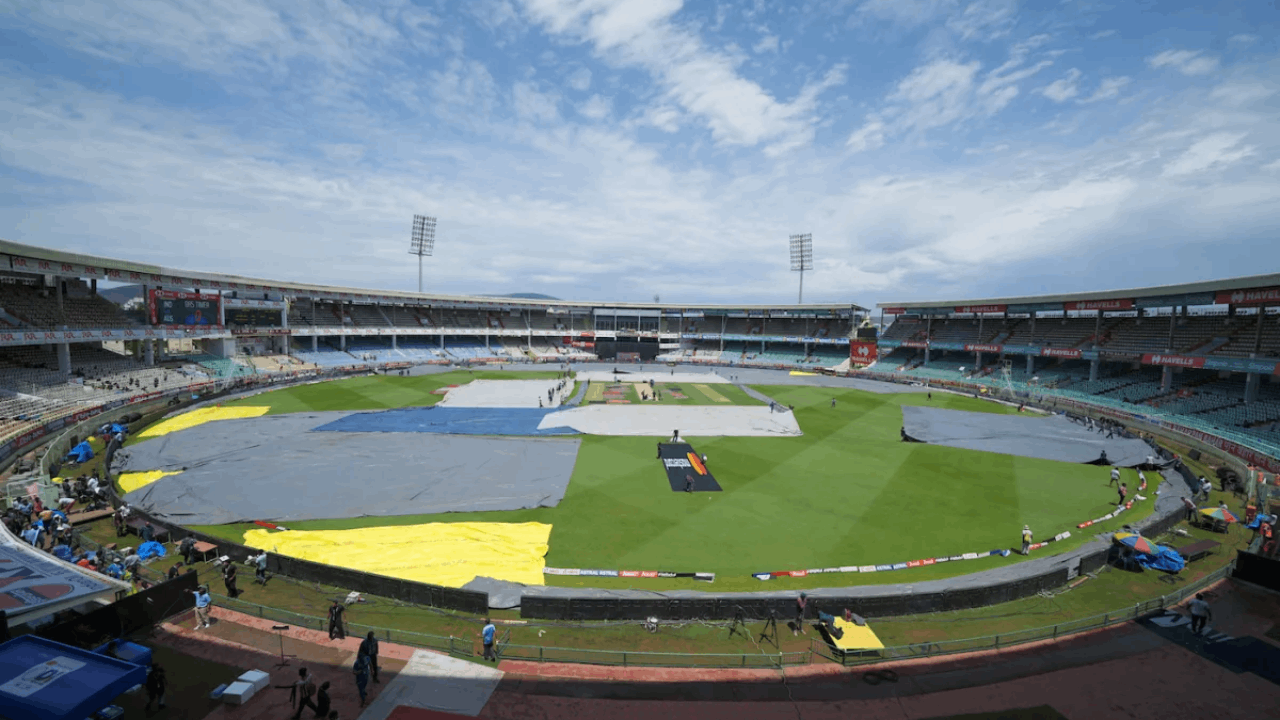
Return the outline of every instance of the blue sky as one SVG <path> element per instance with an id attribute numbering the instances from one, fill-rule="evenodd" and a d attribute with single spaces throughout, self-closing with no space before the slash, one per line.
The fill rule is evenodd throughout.
<path id="1" fill-rule="evenodd" d="M 813 233 L 816 269 L 805 277 L 805 300 L 853 302 L 987 296 L 1142 286 L 1276 271 L 1280 263 L 1280 11 L 1264 2 L 1021 3 L 1009 0 L 828 0 L 824 2 L 682 2 L 678 0 L 474 0 L 464 3 L 223 0 L 0 2 L 0 238 L 188 268 L 390 289 L 415 289 L 416 266 L 405 252 L 413 213 L 439 216 L 436 256 L 427 260 L 428 288 L 444 292 L 541 292 L 569 298 L 678 302 L 794 302 L 797 281 L 786 265 L 789 233 Z"/>

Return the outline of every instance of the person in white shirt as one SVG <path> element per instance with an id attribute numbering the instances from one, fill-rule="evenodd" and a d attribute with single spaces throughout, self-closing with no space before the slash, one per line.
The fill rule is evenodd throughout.
<path id="1" fill-rule="evenodd" d="M 87 485 L 88 489 L 91 494 L 97 495 L 99 490 L 99 481 L 96 476 L 92 476 L 87 480 Z"/>
<path id="2" fill-rule="evenodd" d="M 1194 600 L 1188 603 L 1188 609 L 1191 615 L 1191 631 L 1198 636 L 1205 627 L 1207 622 L 1213 616 L 1207 602 L 1205 602 L 1203 594 L 1197 593 Z"/>
<path id="3" fill-rule="evenodd" d="M 1110 478 L 1109 485 L 1118 485 L 1120 478 L 1120 471 L 1117 467 L 1113 467 L 1110 472 Z"/>
<path id="4" fill-rule="evenodd" d="M 1139 482 L 1139 487 L 1146 482 L 1145 474 L 1140 470 L 1138 474 Z"/>

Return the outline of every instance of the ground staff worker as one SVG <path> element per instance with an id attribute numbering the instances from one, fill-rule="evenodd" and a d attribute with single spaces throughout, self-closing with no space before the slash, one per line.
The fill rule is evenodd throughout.
<path id="1" fill-rule="evenodd" d="M 195 609 L 197 620 L 196 629 L 206 628 L 210 627 L 209 618 L 209 609 L 211 605 L 211 598 L 207 586 L 202 585 L 194 592 L 195 600 Z"/>
<path id="2" fill-rule="evenodd" d="M 1021 554 L 1028 555 L 1030 546 L 1031 546 L 1033 537 L 1032 532 L 1029 528 L 1029 525 L 1024 525 L 1022 533 L 1022 545 Z"/>

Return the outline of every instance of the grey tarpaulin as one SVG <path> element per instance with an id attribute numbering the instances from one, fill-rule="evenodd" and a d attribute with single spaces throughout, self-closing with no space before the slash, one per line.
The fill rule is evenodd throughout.
<path id="1" fill-rule="evenodd" d="M 1106 452 L 1108 464 L 1124 467 L 1143 465 L 1154 452 L 1146 442 L 1138 439 L 1126 439 L 1118 435 L 1108 440 L 1107 433 L 1091 430 L 1062 416 L 1010 415 L 952 410 L 927 407 L 903 406 L 904 428 L 907 435 L 923 442 L 981 451 L 1075 463 L 1094 463 Z"/>
<path id="2" fill-rule="evenodd" d="M 305 413 L 213 422 L 139 443 L 116 453 L 116 471 L 185 470 L 126 495 L 126 502 L 181 524 L 220 524 L 261 520 L 280 522 L 315 519 L 505 510 L 556 506 L 562 498 L 576 462 L 578 439 L 494 438 L 413 433 L 323 433 L 307 431 L 350 413 Z"/>
<path id="3" fill-rule="evenodd" d="M 520 607 L 520 597 L 526 586 L 522 584 L 483 576 L 478 576 L 461 587 L 465 590 L 487 593 L 489 598 L 489 608 L 494 609 L 511 609 Z"/>

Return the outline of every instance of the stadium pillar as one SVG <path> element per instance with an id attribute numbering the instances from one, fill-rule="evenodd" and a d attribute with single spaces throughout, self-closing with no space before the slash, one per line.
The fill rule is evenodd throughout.
<path id="1" fill-rule="evenodd" d="M 311 339 L 311 352 L 318 352 L 318 336 L 312 334 Z"/>
<path id="2" fill-rule="evenodd" d="M 1090 364 L 1089 380 L 1093 382 L 1098 380 L 1101 362 L 1100 357 L 1095 357 Z"/>
<path id="3" fill-rule="evenodd" d="M 1171 352 L 1173 348 L 1174 335 L 1177 322 L 1177 310 L 1175 307 L 1171 313 L 1171 315 L 1168 336 L 1165 348 L 1166 352 Z M 1185 306 L 1182 307 L 1185 314 Z"/>
<path id="4" fill-rule="evenodd" d="M 392 343 L 392 349 L 397 351 L 398 347 L 397 336 L 393 334 L 391 337 Z"/>
<path id="5" fill-rule="evenodd" d="M 70 348 L 69 343 L 60 343 L 57 347 L 57 357 L 59 374 L 63 376 L 69 376 L 71 372 L 70 353 Z"/>
<path id="6" fill-rule="evenodd" d="M 1034 355 L 1026 355 L 1026 373 L 1029 379 L 1034 373 Z"/>
<path id="7" fill-rule="evenodd" d="M 340 350 L 345 351 L 347 343 L 346 342 L 346 334 L 342 335 L 339 335 Z"/>
<path id="8" fill-rule="evenodd" d="M 1246 376 L 1246 381 L 1244 399 L 1246 403 L 1251 403 L 1256 401 L 1258 396 L 1261 378 L 1260 373 L 1248 373 Z"/>
<path id="9" fill-rule="evenodd" d="M 975 359 L 974 372 L 981 371 L 983 364 L 983 355 L 980 351 L 975 354 Z"/>
<path id="10" fill-rule="evenodd" d="M 144 365 L 149 367 L 155 365 L 155 345 L 153 340 L 146 340 L 144 343 Z"/>
<path id="11" fill-rule="evenodd" d="M 929 364 L 931 357 L 931 353 L 930 349 L 927 345 L 924 350 L 925 366 Z"/>
<path id="12" fill-rule="evenodd" d="M 97 296 L 97 278 L 91 278 L 90 284 L 91 294 Z"/>
<path id="13" fill-rule="evenodd" d="M 1255 353 L 1260 352 L 1260 345 L 1264 322 L 1266 315 L 1266 307 L 1262 306 L 1258 308 L 1258 316 L 1256 324 L 1254 339 L 1251 348 L 1251 352 Z"/>
<path id="14" fill-rule="evenodd" d="M 1166 392 L 1172 389 L 1173 369 L 1171 366 L 1166 366 L 1162 368 L 1161 381 L 1161 390 Z"/>

